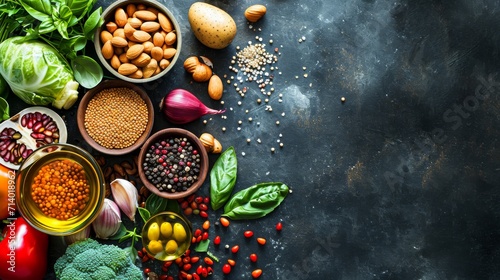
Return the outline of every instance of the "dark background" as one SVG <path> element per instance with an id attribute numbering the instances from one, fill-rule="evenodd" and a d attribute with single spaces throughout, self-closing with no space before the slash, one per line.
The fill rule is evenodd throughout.
<path id="1" fill-rule="evenodd" d="M 156 105 L 173 88 L 183 88 L 195 93 L 208 107 L 228 109 L 224 117 L 208 116 L 182 127 L 198 135 L 204 132 L 211 132 L 225 147 L 234 146 L 238 155 L 238 180 L 235 189 L 239 190 L 260 182 L 277 181 L 287 184 L 293 191 L 276 211 L 259 220 L 233 222 L 228 230 L 212 227 L 211 238 L 220 233 L 224 244 L 240 244 L 240 251 L 236 257 L 223 247 L 210 249 L 224 262 L 228 258 L 237 259 L 237 265 L 229 277 L 223 277 L 220 263 L 216 264 L 213 279 L 251 279 L 250 272 L 258 266 L 264 270 L 263 279 L 500 279 L 499 221 L 500 143 L 500 78 L 497 74 L 500 63 L 500 1 L 489 0 L 425 1 L 329 0 L 317 1 L 280 0 L 266 1 L 206 1 L 227 11 L 237 21 L 238 33 L 232 45 L 222 50 L 209 49 L 200 44 L 191 32 L 187 17 L 188 8 L 195 1 L 177 1 L 161 0 L 176 15 L 181 28 L 183 43 L 180 58 L 171 73 L 156 82 L 143 85 Z M 229 69 L 231 58 L 250 41 L 256 42 L 255 36 L 262 37 L 270 52 L 279 47 L 280 54 L 274 73 L 274 91 L 271 97 L 272 112 L 266 111 L 264 102 L 259 106 L 254 100 L 262 97 L 255 83 L 242 83 L 250 89 L 244 98 L 239 97 L 233 85 L 225 84 L 224 104 L 208 99 L 205 84 L 194 83 L 182 66 L 183 60 L 192 55 L 204 55 L 213 61 L 215 74 L 237 77 Z M 251 29 L 242 14 L 249 5 L 261 3 L 268 7 L 267 15 Z M 68 142 L 87 147 L 76 128 L 76 106 L 71 110 L 58 112 L 66 117 L 69 133 Z M 249 228 L 269 240 L 264 248 L 244 239 L 242 233 Z M 173 126 L 158 112 L 155 119 L 154 131 Z M 10 100 L 13 114 L 25 106 L 13 96 Z M 260 258 L 256 265 L 249 262 L 248 253 L 257 252 Z M 273 226 L 279 221 L 283 221 L 283 231 L 277 234 Z M 150 262 L 143 265 L 160 273 L 156 263 Z M 210 220 L 215 221 L 222 213 L 211 211 Z M 199 193 L 208 194 L 208 179 Z M 112 2 L 103 0 L 97 3 L 104 8 Z M 199 227 L 202 219 L 193 218 L 193 223 Z M 122 158 L 108 157 L 111 162 Z M 244 120 L 238 131 L 238 120 Z M 212 165 L 217 155 L 211 155 Z M 278 140 L 285 145 L 280 149 Z"/>

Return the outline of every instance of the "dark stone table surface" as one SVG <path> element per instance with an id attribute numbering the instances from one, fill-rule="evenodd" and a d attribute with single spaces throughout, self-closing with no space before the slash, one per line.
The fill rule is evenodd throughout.
<path id="1" fill-rule="evenodd" d="M 211 132 L 226 148 L 233 145 L 239 158 L 236 191 L 261 182 L 278 181 L 287 184 L 293 191 L 274 212 L 258 220 L 233 221 L 228 231 L 212 226 L 211 238 L 219 233 L 224 239 L 223 244 L 241 245 L 236 257 L 223 247 L 210 249 L 220 260 L 211 279 L 251 279 L 250 272 L 257 267 L 263 268 L 263 279 L 500 279 L 500 188 L 500 75 L 500 0 L 457 1 L 405 0 L 386 1 L 368 0 L 343 1 L 337 0 L 277 0 L 263 1 L 269 11 L 262 20 L 250 26 L 243 16 L 244 10 L 255 0 L 226 0 L 206 1 L 227 11 L 236 21 L 238 32 L 232 44 L 223 50 L 210 49 L 197 42 L 190 29 L 186 12 L 194 1 L 159 0 L 176 15 L 181 27 L 183 42 L 180 58 L 171 73 L 156 82 L 139 85 L 146 89 L 155 104 L 171 89 L 183 88 L 195 93 L 209 107 L 228 110 L 223 116 L 208 116 L 186 125 L 172 126 L 159 112 L 155 118 L 154 130 L 170 127 L 182 127 L 196 134 Z M 244 82 L 236 86 L 249 88 L 242 99 L 234 85 L 239 75 L 230 70 L 232 57 L 249 42 L 258 43 L 260 38 L 272 54 L 277 47 L 278 61 L 274 66 L 272 92 L 268 103 L 256 103 L 257 98 L 264 98 L 256 83 Z M 206 56 L 212 60 L 215 72 L 224 78 L 224 104 L 208 99 L 205 83 L 194 83 L 182 66 L 184 59 L 192 55 Z M 69 142 L 88 148 L 75 126 L 75 108 L 61 112 L 68 124 Z M 264 248 L 244 239 L 242 234 L 247 228 L 268 240 Z M 224 277 L 220 269 L 226 258 L 234 258 L 238 263 L 229 276 Z M 257 264 L 251 264 L 247 255 L 255 251 L 260 257 Z M 210 221 L 216 221 L 222 211 L 210 211 Z M 282 220 L 283 230 L 278 234 L 273 225 Z M 150 262 L 143 265 L 161 273 L 157 265 Z M 199 193 L 208 194 L 208 179 Z M 98 2 L 104 8 L 113 1 L 102 0 Z M 12 111 L 20 110 L 24 105 L 15 104 Z M 202 220 L 193 218 L 193 223 L 199 227 Z M 210 163 L 214 163 L 218 155 L 210 155 Z M 123 159 L 110 157 L 110 161 Z"/>

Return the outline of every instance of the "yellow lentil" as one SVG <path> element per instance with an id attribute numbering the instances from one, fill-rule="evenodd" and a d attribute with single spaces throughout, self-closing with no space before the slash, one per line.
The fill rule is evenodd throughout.
<path id="1" fill-rule="evenodd" d="M 105 89 L 98 93 L 90 100 L 86 110 L 84 123 L 88 134 L 100 145 L 109 149 L 120 149 L 128 147 L 134 144 L 137 139 L 141 136 L 146 128 L 148 121 L 148 110 L 146 104 L 139 94 L 129 88 L 110 88 Z"/>
<path id="2" fill-rule="evenodd" d="M 85 207 L 89 199 L 90 187 L 88 183 L 85 171 L 80 164 L 72 160 L 65 159 L 63 160 L 55 160 L 40 168 L 34 179 L 32 187 L 32 198 L 35 203 L 45 215 L 54 218 L 61 220 L 67 220 L 79 214 Z"/>

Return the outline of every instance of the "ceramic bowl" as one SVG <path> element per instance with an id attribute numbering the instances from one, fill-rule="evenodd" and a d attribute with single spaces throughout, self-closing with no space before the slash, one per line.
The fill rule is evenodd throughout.
<path id="1" fill-rule="evenodd" d="M 154 123 L 154 108 L 150 99 L 146 92 L 141 87 L 121 80 L 105 80 L 85 94 L 79 104 L 77 112 L 77 120 L 78 128 L 83 138 L 91 147 L 100 152 L 111 155 L 121 155 L 129 153 L 139 148 L 146 140 L 150 134 Z M 134 134 L 134 136 L 138 138 L 134 142 L 127 146 L 121 147 L 117 145 L 108 144 L 104 144 L 103 140 L 94 139 L 97 135 L 93 138 L 89 132 L 86 122 L 88 112 L 87 109 L 90 103 L 96 95 L 104 90 L 114 89 L 118 89 L 120 88 L 125 88 L 133 90 L 136 93 L 143 99 L 148 111 L 148 119 L 142 134 Z M 95 126 L 106 127 L 114 127 L 113 123 L 109 122 L 118 121 L 119 118 L 102 118 L 107 122 L 95 125 Z M 134 118 L 134 115 L 128 114 L 126 118 Z M 132 121 L 128 123 L 132 126 Z M 120 114 L 118 111 L 118 115 L 125 116 Z M 120 134 L 118 131 L 116 134 Z"/>
<path id="2" fill-rule="evenodd" d="M 48 144 L 37 149 L 22 163 L 16 175 L 16 191 L 15 195 L 17 208 L 26 221 L 35 228 L 50 235 L 63 236 L 74 234 L 89 226 L 97 217 L 104 202 L 105 190 L 105 180 L 100 166 L 91 155 L 80 147 L 69 144 Z M 53 166 L 62 165 L 67 166 L 74 166 L 71 170 L 78 170 L 79 174 L 78 178 L 66 178 L 62 171 L 70 169 L 57 168 Z M 77 206 L 69 201 L 77 197 L 82 203 Z M 70 180 L 74 182 L 78 181 L 79 185 L 69 183 Z M 48 193 L 47 195 L 38 195 Z"/>
<path id="3" fill-rule="evenodd" d="M 119 0 L 112 3 L 102 12 L 103 25 L 96 30 L 94 38 L 94 46 L 98 57 L 103 66 L 111 73 L 118 78 L 133 83 L 145 83 L 153 81 L 162 77 L 168 73 L 173 67 L 178 59 L 182 45 L 182 38 L 180 26 L 172 12 L 160 2 L 153 0 L 144 1 L 142 0 Z M 134 43 L 139 44 L 144 44 L 143 36 L 133 36 L 133 29 L 113 25 L 112 23 L 116 23 L 115 14 L 118 9 L 123 9 L 126 13 L 127 18 L 132 18 L 137 16 L 132 13 L 136 10 L 142 9 L 141 6 L 153 11 L 162 13 L 169 20 L 171 28 L 164 28 L 165 24 L 156 31 L 153 26 L 158 24 L 150 24 L 146 28 L 135 24 L 136 28 L 132 27 L 137 31 L 143 30 L 149 34 L 153 38 L 155 33 L 160 33 L 164 35 L 171 32 L 175 35 L 175 42 L 171 43 L 167 39 L 161 47 L 176 49 L 174 55 L 172 49 L 164 54 L 163 61 L 157 59 L 157 64 L 161 66 L 153 76 L 146 77 L 145 72 L 144 61 L 148 61 L 141 58 L 139 64 L 135 63 L 140 71 L 133 75 L 127 75 L 118 67 L 126 61 L 118 59 L 119 55 L 127 51 L 130 44 Z M 118 44 L 113 45 L 113 53 L 117 57 L 107 56 L 113 54 L 107 52 L 103 56 L 103 48 L 105 41 L 112 37 L 123 37 L 129 45 L 122 47 Z M 151 47 L 146 47 L 142 52 L 151 58 L 153 56 L 151 52 Z M 146 18 L 141 22 L 152 22 L 159 23 L 159 16 L 158 18 L 149 20 Z M 128 62 L 134 62 L 134 59 L 128 59 Z M 144 77 L 140 77 L 138 73 L 142 73 Z M 166 45 L 168 41 L 171 45 Z M 117 32 L 115 29 L 122 30 Z M 122 68 L 131 68 L 124 66 Z M 173 31 L 169 31 L 172 27 Z"/>
<path id="4" fill-rule="evenodd" d="M 140 178 L 145 186 L 153 193 L 159 196 L 169 199 L 179 199 L 190 195 L 196 192 L 202 185 L 207 175 L 209 166 L 208 157 L 207 153 L 199 138 L 187 130 L 178 128 L 168 128 L 159 131 L 152 135 L 144 144 L 139 153 L 138 160 L 138 171 Z M 184 149 L 183 153 L 187 151 L 185 160 L 179 160 L 183 163 L 178 162 L 177 151 Z M 162 169 L 166 174 L 162 176 L 158 177 L 158 171 L 151 173 L 152 168 Z M 175 139 L 178 139 L 182 142 L 189 142 L 192 149 L 188 145 L 183 146 L 176 143 Z M 159 148 L 158 151 L 152 151 L 153 146 L 156 150 L 156 144 L 161 144 L 163 148 Z M 194 154 L 197 154 L 193 160 L 186 160 Z M 175 171 L 171 172 L 173 166 L 176 166 Z M 149 169 L 145 170 L 145 165 L 149 165 Z M 195 180 L 189 181 L 190 176 Z M 165 148 L 167 143 L 171 147 Z M 171 154 L 170 149 L 175 150 Z M 155 178 L 159 182 L 154 182 Z M 182 182 L 187 178 L 184 184 Z M 161 151 L 166 149 L 166 152 Z M 180 173 L 183 171 L 187 173 Z M 151 159 L 153 157 L 157 158 Z"/>

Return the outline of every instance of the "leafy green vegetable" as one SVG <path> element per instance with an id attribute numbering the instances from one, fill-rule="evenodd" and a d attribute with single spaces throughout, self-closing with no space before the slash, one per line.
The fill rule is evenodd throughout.
<path id="1" fill-rule="evenodd" d="M 10 112 L 8 102 L 2 97 L 0 97 L 0 122 L 4 120 L 6 120 L 10 118 Z"/>
<path id="2" fill-rule="evenodd" d="M 210 241 L 211 240 L 207 239 L 199 242 L 194 249 L 197 252 L 207 252 L 209 247 Z"/>
<path id="3" fill-rule="evenodd" d="M 86 88 L 91 88 L 100 82 L 103 76 L 103 71 L 99 64 L 93 59 L 87 56 L 78 56 L 72 60 L 72 68 L 74 72 L 74 76 L 77 81 L 79 81 L 82 86 Z"/>
<path id="4" fill-rule="evenodd" d="M 265 183 L 260 183 L 235 193 L 227 203 L 224 208 L 224 214 L 222 215 L 235 220 L 252 219 L 260 218 L 272 212 L 282 202 L 289 192 L 288 186 L 282 183 L 276 182 L 269 182 Z"/>
<path id="5" fill-rule="evenodd" d="M 216 161 L 210 172 L 210 189 L 211 205 L 214 210 L 220 209 L 229 198 L 234 188 L 236 182 L 237 176 L 237 157 L 235 151 L 233 147 L 230 147 L 224 151 Z"/>
<path id="6" fill-rule="evenodd" d="M 151 213 L 145 208 L 140 207 L 136 208 L 138 209 L 140 215 L 144 222 L 147 222 L 151 216 Z"/>
<path id="7" fill-rule="evenodd" d="M 78 97 L 78 84 L 73 78 L 73 72 L 56 50 L 50 46 L 44 43 L 36 41 L 23 41 L 24 37 L 12 37 L 0 43 L 0 73 L 8 83 L 12 91 L 20 98 L 28 104 L 39 105 L 46 105 L 50 104 L 59 109 L 63 108 L 68 109 L 75 103 Z"/>
<path id="8" fill-rule="evenodd" d="M 146 200 L 145 205 L 146 209 L 151 213 L 151 216 L 155 215 L 165 210 L 169 201 L 170 200 L 161 197 L 153 193 L 151 193 Z"/>

